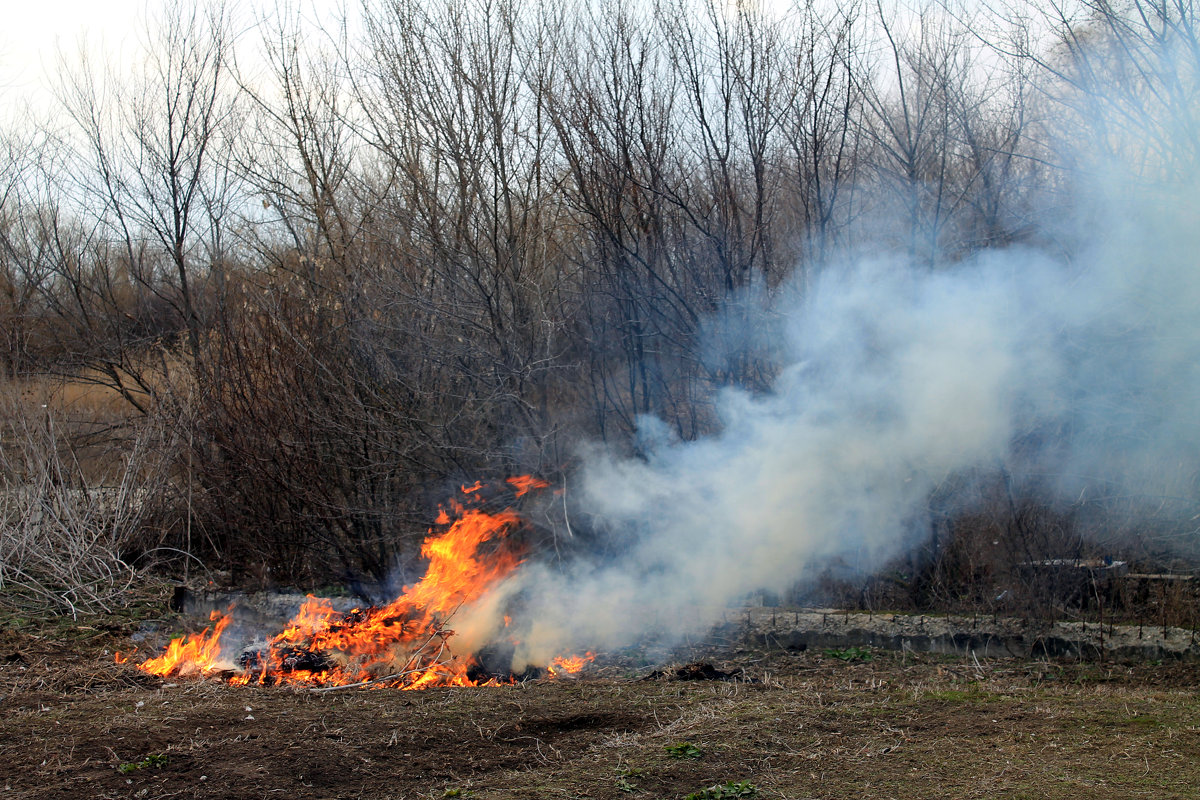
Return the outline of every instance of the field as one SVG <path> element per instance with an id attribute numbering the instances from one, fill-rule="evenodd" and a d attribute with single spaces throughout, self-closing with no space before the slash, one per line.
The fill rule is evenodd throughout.
<path id="1" fill-rule="evenodd" d="M 166 683 L 112 660 L 112 650 L 129 648 L 131 635 L 155 608 L 144 608 L 103 618 L 51 622 L 6 616 L 0 622 L 0 793 L 8 798 L 555 798 L 848 798 L 1200 798 L 1200 673 L 1194 662 L 1115 664 L 967 658 L 893 653 L 863 648 L 796 652 L 726 643 L 677 652 L 672 665 L 643 664 L 631 653 L 603 654 L 581 679 L 538 680 L 503 688 L 436 689 L 416 692 L 349 690 L 318 693 L 288 689 L 234 688 L 212 679 Z M 698 660 L 747 680 L 714 680 L 712 671 L 678 668 Z"/>

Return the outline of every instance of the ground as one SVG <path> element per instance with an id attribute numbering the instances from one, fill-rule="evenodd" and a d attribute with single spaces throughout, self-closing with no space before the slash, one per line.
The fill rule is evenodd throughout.
<path id="1" fill-rule="evenodd" d="M 602 654 L 592 670 L 580 679 L 539 680 L 504 688 L 437 689 L 415 692 L 359 689 L 321 693 L 280 688 L 235 688 L 215 680 L 163 682 L 113 661 L 112 650 L 129 646 L 129 616 L 39 622 L 11 614 L 0 617 L 0 798 L 443 798 L 601 798 L 726 800 L 730 798 L 995 798 L 1200 798 L 1200 672 L 1195 661 L 1112 663 L 965 658 L 856 648 L 796 651 L 730 642 L 685 650 L 659 674 L 631 653 Z M 699 659 L 749 681 L 681 680 L 674 668 Z M 702 679 L 704 669 L 684 673 Z"/>

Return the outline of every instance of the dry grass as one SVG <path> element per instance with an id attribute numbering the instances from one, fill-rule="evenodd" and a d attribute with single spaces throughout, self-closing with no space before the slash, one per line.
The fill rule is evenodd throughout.
<path id="1" fill-rule="evenodd" d="M 7 381 L 0 389 L 0 393 L 7 397 L 18 398 L 28 409 L 45 409 L 56 418 L 84 422 L 91 424 L 124 420 L 131 410 L 127 401 L 118 391 L 103 383 L 98 375 L 84 375 L 74 379 L 47 377 L 36 377 Z"/>

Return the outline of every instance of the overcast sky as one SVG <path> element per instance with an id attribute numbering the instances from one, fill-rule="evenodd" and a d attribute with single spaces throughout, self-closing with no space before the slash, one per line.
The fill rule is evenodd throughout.
<path id="1" fill-rule="evenodd" d="M 68 63 L 72 62 L 83 38 L 94 48 L 101 45 L 110 58 L 122 53 L 128 56 L 137 50 L 140 35 L 144 35 L 146 14 L 159 12 L 170 4 L 170 0 L 7 0 L 0 32 L 0 111 L 17 108 L 25 101 L 31 102 L 37 110 L 46 110 L 55 107 L 48 77 L 56 72 L 59 50 L 66 54 Z M 306 20 L 336 17 L 344 4 L 355 10 L 362 0 L 227 0 L 236 24 L 244 32 L 264 10 L 299 5 Z M 760 6 L 781 12 L 790 6 L 791 0 L 756 0 Z M 240 50 L 239 57 L 244 67 L 258 49 L 251 42 L 249 48 Z M 885 5 L 904 4 L 907 0 L 885 0 Z M 728 0 L 731 8 L 738 0 Z"/>
<path id="2" fill-rule="evenodd" d="M 15 107 L 26 99 L 41 109 L 53 104 L 48 77 L 56 72 L 60 48 L 72 62 L 83 38 L 94 48 L 102 46 L 110 58 L 123 54 L 128 56 L 137 51 L 139 41 L 144 38 L 146 14 L 159 12 L 170 4 L 167 0 L 7 0 L 3 23 L 0 27 L 0 106 Z M 300 4 L 306 19 L 333 14 L 343 5 L 341 0 L 228 0 L 237 26 L 245 31 L 263 9 Z M 242 56 L 252 56 L 256 44 L 252 42 Z M 352 8 L 359 0 L 351 0 Z"/>
<path id="3" fill-rule="evenodd" d="M 127 45 L 136 41 L 135 31 L 147 0 L 20 0 L 8 4 L 0 34 L 0 102 L 11 103 L 24 97 L 38 95 L 43 89 L 45 73 L 54 71 L 57 47 L 61 46 L 66 53 L 75 52 L 79 38 L 85 35 L 98 43 L 101 38 L 114 49 L 128 39 Z"/>

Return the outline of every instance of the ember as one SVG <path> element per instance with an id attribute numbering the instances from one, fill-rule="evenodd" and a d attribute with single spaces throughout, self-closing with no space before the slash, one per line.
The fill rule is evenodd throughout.
<path id="1" fill-rule="evenodd" d="M 483 483 L 461 487 L 465 498 L 442 509 L 436 521 L 441 533 L 431 530 L 420 552 L 429 562 L 423 577 L 388 605 L 340 612 L 327 600 L 310 595 L 293 619 L 264 646 L 222 661 L 221 638 L 231 618 L 214 611 L 214 627 L 193 636 L 172 642 L 165 655 L 140 664 L 140 669 L 160 676 L 206 674 L 224 669 L 235 673 L 230 683 L 267 685 L 286 684 L 328 688 L 363 685 L 412 689 L 434 686 L 493 685 L 516 680 L 516 676 L 485 669 L 469 645 L 457 653 L 450 645 L 455 632 L 447 626 L 456 615 L 476 623 L 491 612 L 488 598 L 524 561 L 524 545 L 517 533 L 526 523 L 511 507 L 495 514 L 467 504 L 481 504 Z M 577 673 L 594 655 L 555 658 L 547 670 L 551 675 Z M 517 498 L 549 485 L 544 481 L 523 475 L 506 481 Z M 512 620 L 497 615 L 493 625 L 498 631 Z"/>

